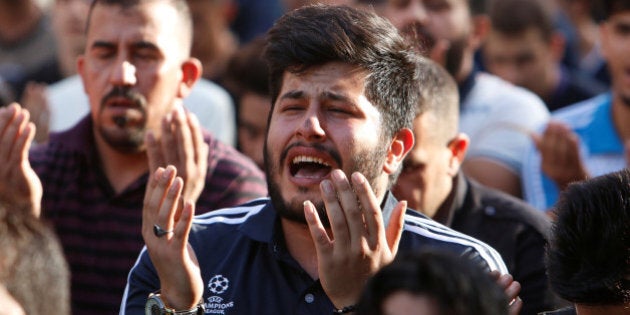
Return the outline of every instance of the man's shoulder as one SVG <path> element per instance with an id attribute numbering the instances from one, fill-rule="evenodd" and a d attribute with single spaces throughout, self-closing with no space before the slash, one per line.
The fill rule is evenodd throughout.
<path id="1" fill-rule="evenodd" d="M 456 231 L 431 219 L 412 211 L 408 211 L 405 217 L 405 221 L 404 232 L 401 241 L 401 250 L 413 250 L 417 248 L 434 248 L 454 252 L 480 262 L 484 262 L 490 270 L 497 270 L 503 273 L 508 273 L 507 268 L 500 255 L 495 249 L 483 242 L 473 237 Z"/>
<path id="2" fill-rule="evenodd" d="M 243 223 L 253 216 L 261 212 L 265 206 L 270 205 L 270 199 L 266 197 L 252 200 L 246 203 L 236 206 L 219 209 L 199 215 L 194 217 L 193 222 L 197 227 L 204 227 L 211 226 L 215 224 L 223 224 L 236 226 Z"/>
<path id="3" fill-rule="evenodd" d="M 473 210 L 468 209 L 474 215 L 482 216 L 483 221 L 502 222 L 505 224 L 517 225 L 534 230 L 540 234 L 546 236 L 551 227 L 551 223 L 546 215 L 524 201 L 497 190 L 472 182 L 469 186 L 471 193 L 478 202 Z"/>

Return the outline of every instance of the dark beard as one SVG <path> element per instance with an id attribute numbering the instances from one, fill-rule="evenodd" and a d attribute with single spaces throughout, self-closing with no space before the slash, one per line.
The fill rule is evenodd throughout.
<path id="1" fill-rule="evenodd" d="M 136 153 L 140 151 L 144 144 L 144 137 L 146 133 L 146 127 L 134 128 L 127 127 L 127 121 L 127 117 L 121 116 L 113 117 L 114 123 L 120 128 L 122 129 L 126 127 L 126 132 L 125 136 L 113 135 L 100 125 L 98 129 L 99 133 L 105 142 L 117 151 L 124 153 Z M 139 110 L 143 111 L 145 118 L 146 116 L 146 100 L 142 94 L 130 90 L 130 88 L 121 86 L 116 86 L 101 100 L 101 110 L 105 109 L 105 104 L 112 98 L 125 98 L 134 103 Z"/>
<path id="2" fill-rule="evenodd" d="M 401 30 L 401 32 L 405 38 L 420 53 L 428 58 L 437 41 L 435 37 L 427 31 L 425 27 L 420 24 L 414 23 Z M 463 53 L 467 44 L 466 36 L 462 36 L 462 37 L 450 40 L 450 45 L 448 49 L 445 53 L 445 61 L 444 68 L 455 78 L 460 71 L 463 57 Z"/>
<path id="3" fill-rule="evenodd" d="M 291 221 L 300 223 L 307 224 L 304 214 L 304 206 L 302 202 L 297 202 L 285 200 L 282 196 L 280 187 L 272 175 L 279 173 L 279 164 L 285 159 L 280 157 L 279 161 L 272 161 L 265 141 L 264 155 L 266 168 L 265 169 L 269 194 L 272 203 L 279 216 Z M 384 161 L 387 153 L 388 143 L 381 140 L 373 152 L 368 152 L 367 149 L 354 155 L 350 163 L 352 167 L 346 175 L 349 177 L 353 172 L 359 172 L 363 174 L 375 193 L 378 193 L 375 188 L 376 180 L 381 174 Z M 316 209 L 320 220 L 325 228 L 330 228 L 330 223 L 323 201 L 312 201 Z M 339 156 L 338 152 L 331 152 L 331 156 Z M 286 155 L 284 152 L 281 157 Z M 344 166 L 339 163 L 340 167 Z"/>
<path id="4" fill-rule="evenodd" d="M 619 97 L 621 101 L 626 107 L 630 108 L 630 95 L 620 95 L 620 97 Z"/>

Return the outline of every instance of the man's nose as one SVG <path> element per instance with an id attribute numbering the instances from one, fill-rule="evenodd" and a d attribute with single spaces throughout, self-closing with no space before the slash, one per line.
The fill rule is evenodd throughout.
<path id="1" fill-rule="evenodd" d="M 111 75 L 110 80 L 112 85 L 117 85 L 128 86 L 135 85 L 137 81 L 136 74 L 136 68 L 133 64 L 126 60 L 121 60 L 114 65 Z"/>
<path id="2" fill-rule="evenodd" d="M 314 141 L 320 141 L 325 138 L 326 134 L 317 113 L 307 112 L 297 131 L 300 136 L 307 140 Z"/>

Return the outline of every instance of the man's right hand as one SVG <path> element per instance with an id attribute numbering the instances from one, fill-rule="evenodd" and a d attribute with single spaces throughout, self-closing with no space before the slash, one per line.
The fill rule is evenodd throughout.
<path id="1" fill-rule="evenodd" d="M 550 121 L 542 135 L 533 135 L 532 137 L 537 148 L 541 155 L 541 168 L 542 172 L 554 181 L 562 191 L 571 182 L 585 180 L 589 175 L 581 159 L 579 149 L 579 138 L 570 128 L 563 123 L 555 121 Z"/>
<path id="2" fill-rule="evenodd" d="M 142 234 L 145 241 L 150 258 L 157 271 L 160 281 L 162 298 L 169 307 L 178 310 L 192 309 L 201 299 L 204 287 L 197 258 L 192 248 L 188 243 L 188 237 L 194 213 L 194 205 L 190 200 L 186 201 L 184 207 L 180 210 L 179 204 L 182 197 L 183 182 L 182 178 L 176 176 L 177 169 L 171 165 L 165 168 L 159 167 L 150 178 L 145 193 L 143 209 Z M 169 232 L 161 236 L 156 235 L 154 229 L 156 225 Z"/>
<path id="3" fill-rule="evenodd" d="M 31 210 L 35 216 L 39 216 L 41 211 L 41 201 L 43 193 L 42 185 L 40 180 L 30 164 L 28 157 L 28 152 L 35 134 L 35 125 L 29 121 L 30 116 L 28 110 L 21 108 L 18 104 L 14 103 L 6 107 L 0 109 L 0 162 L 0 200 L 18 207 Z"/>

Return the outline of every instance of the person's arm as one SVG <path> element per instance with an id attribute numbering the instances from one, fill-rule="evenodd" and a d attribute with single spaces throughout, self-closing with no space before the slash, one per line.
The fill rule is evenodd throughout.
<path id="1" fill-rule="evenodd" d="M 333 170 L 330 180 L 321 181 L 320 187 L 333 235 L 329 235 L 320 220 L 314 205 L 308 200 L 304 205 L 304 211 L 317 253 L 319 279 L 324 290 L 337 309 L 342 309 L 356 304 L 366 281 L 382 267 L 392 261 L 397 251 L 403 228 L 404 213 L 406 209 L 406 201 L 399 202 L 394 209 L 389 226 L 384 226 L 380 205 L 365 177 L 359 173 L 353 173 L 350 181 L 341 170 Z"/>
<path id="2" fill-rule="evenodd" d="M 31 166 L 28 157 L 28 152 L 35 134 L 35 125 L 29 121 L 30 116 L 28 111 L 22 108 L 18 104 L 14 103 L 6 107 L 0 108 L 0 162 L 0 199 L 23 209 L 29 209 L 35 216 L 39 216 L 41 211 L 41 202 L 43 191 L 41 181 Z"/>
<path id="3" fill-rule="evenodd" d="M 518 198 L 522 198 L 521 180 L 519 175 L 507 167 L 491 159 L 483 157 L 471 157 L 463 162 L 462 169 L 467 176 L 488 187 L 500 190 Z"/>

